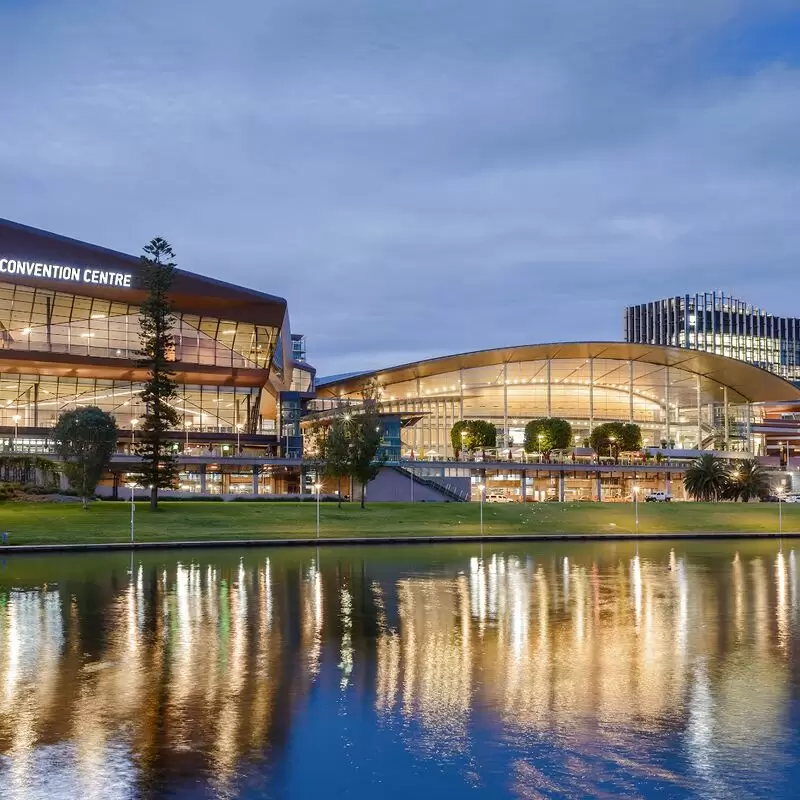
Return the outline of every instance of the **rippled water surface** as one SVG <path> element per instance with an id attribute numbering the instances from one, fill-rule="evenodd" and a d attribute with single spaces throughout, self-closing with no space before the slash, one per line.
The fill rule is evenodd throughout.
<path id="1" fill-rule="evenodd" d="M 7 799 L 196 797 L 353 798 L 746 797 L 797 797 L 800 783 L 800 702 L 798 698 L 798 558 L 792 542 L 666 542 L 636 546 L 628 543 L 294 550 L 213 551 L 8 558 L 0 564 L 0 796 Z"/>

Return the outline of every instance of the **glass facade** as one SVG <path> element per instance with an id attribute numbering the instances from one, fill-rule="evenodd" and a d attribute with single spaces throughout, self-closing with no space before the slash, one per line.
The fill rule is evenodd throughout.
<path id="1" fill-rule="evenodd" d="M 128 359 L 137 359 L 139 344 L 138 308 L 128 304 L 56 291 L 0 282 L 0 349 Z M 176 350 L 172 355 L 176 362 L 203 365 L 268 369 L 279 333 L 276 328 L 178 312 L 174 333 Z"/>
<path id="2" fill-rule="evenodd" d="M 143 385 L 137 381 L 74 376 L 94 372 L 91 357 L 119 359 L 121 376 L 138 356 L 139 340 L 138 306 L 58 291 L 0 282 L 0 358 L 5 351 L 71 356 L 69 367 L 60 360 L 32 375 L 23 370 L 0 371 L 0 426 L 23 428 L 51 428 L 62 411 L 90 404 L 114 414 L 121 429 L 130 429 L 145 411 L 139 396 Z M 175 348 L 171 355 L 177 366 L 186 365 L 269 370 L 278 337 L 277 328 L 179 312 L 174 330 Z M 259 414 L 261 387 L 231 385 L 230 373 L 219 380 L 219 385 L 179 385 L 176 406 L 182 417 L 180 430 L 222 433 L 275 433 L 274 420 L 263 420 Z"/>
<path id="3" fill-rule="evenodd" d="M 722 293 L 712 293 L 678 296 L 628 307 L 625 313 L 625 338 L 626 342 L 678 347 L 709 352 L 745 361 L 792 381 L 800 381 L 800 319 L 775 316 Z"/>
<path id="4" fill-rule="evenodd" d="M 114 415 L 120 428 L 130 429 L 132 421 L 142 416 L 144 408 L 139 396 L 142 388 L 141 384 L 129 381 L 0 373 L 0 426 L 51 428 L 62 411 L 82 406 L 96 406 Z M 182 417 L 181 430 L 200 432 L 235 433 L 240 425 L 242 431 L 260 432 L 261 423 L 257 413 L 261 389 L 249 387 L 184 385 L 180 384 L 176 406 Z"/>
<path id="5" fill-rule="evenodd" d="M 721 448 L 749 450 L 753 447 L 752 423 L 761 412 L 734 390 L 677 367 L 608 358 L 557 358 L 460 369 L 421 378 L 392 382 L 389 371 L 382 381 L 382 413 L 398 415 L 405 421 L 401 430 L 403 458 L 454 457 L 449 430 L 460 419 L 482 419 L 494 422 L 498 431 L 498 448 L 522 449 L 525 425 L 532 419 L 553 416 L 566 418 L 572 423 L 576 446 L 581 446 L 594 427 L 608 421 L 634 422 L 641 427 L 645 446 L 685 449 Z M 323 399 L 312 406 L 321 410 L 338 400 Z M 343 395 L 344 400 L 357 403 L 358 391 Z"/>

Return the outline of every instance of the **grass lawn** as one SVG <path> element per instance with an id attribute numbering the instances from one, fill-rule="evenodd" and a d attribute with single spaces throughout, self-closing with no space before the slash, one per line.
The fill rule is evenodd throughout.
<path id="1" fill-rule="evenodd" d="M 310 537 L 316 534 L 316 509 L 314 503 L 164 502 L 157 513 L 150 513 L 147 503 L 136 503 L 136 541 L 164 541 Z M 130 536 L 130 505 L 122 502 L 96 502 L 87 513 L 77 503 L 7 502 L 0 504 L 0 531 L 9 531 L 9 544 L 28 544 L 102 542 L 125 542 Z M 480 533 L 478 503 L 428 504 L 375 504 L 362 511 L 357 504 L 346 504 L 339 510 L 335 504 L 321 504 L 321 533 L 323 537 L 387 535 L 426 536 Z M 530 504 L 484 504 L 484 530 L 486 534 L 585 533 L 599 534 L 635 532 L 633 504 L 603 503 L 534 503 Z M 778 532 L 778 504 L 709 504 L 693 503 L 639 504 L 640 533 L 713 532 Z M 800 505 L 783 504 L 783 531 L 800 533 Z"/>

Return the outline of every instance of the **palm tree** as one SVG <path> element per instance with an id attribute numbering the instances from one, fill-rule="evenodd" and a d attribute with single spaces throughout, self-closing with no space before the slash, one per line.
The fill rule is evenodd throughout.
<path id="1" fill-rule="evenodd" d="M 770 485 L 769 479 L 765 470 L 755 459 L 741 461 L 738 467 L 729 474 L 729 482 L 724 496 L 734 500 L 741 499 L 744 503 L 755 498 L 762 498 L 769 493 Z"/>
<path id="2" fill-rule="evenodd" d="M 711 454 L 703 454 L 687 468 L 684 478 L 684 486 L 688 494 L 696 500 L 715 501 L 723 497 L 729 482 L 728 471 L 723 460 Z"/>

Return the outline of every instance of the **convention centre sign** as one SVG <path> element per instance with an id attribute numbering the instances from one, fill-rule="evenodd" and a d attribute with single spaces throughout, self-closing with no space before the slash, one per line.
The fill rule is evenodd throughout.
<path id="1" fill-rule="evenodd" d="M 32 277 L 72 283 L 104 285 L 125 288 L 131 288 L 132 282 L 132 273 L 105 270 L 88 267 L 76 267 L 22 260 L 11 258 L 0 257 L 0 280 L 6 275 L 15 275 L 21 277 Z"/>

